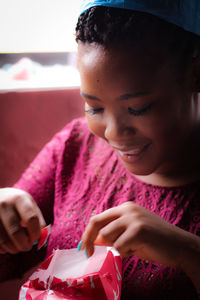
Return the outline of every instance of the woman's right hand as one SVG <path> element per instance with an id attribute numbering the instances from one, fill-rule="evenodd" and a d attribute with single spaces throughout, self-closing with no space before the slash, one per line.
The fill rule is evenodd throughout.
<path id="1" fill-rule="evenodd" d="M 30 250 L 34 242 L 39 239 L 42 228 L 46 226 L 45 221 L 40 210 L 35 202 L 31 196 L 31 195 L 19 189 L 11 188 L 1 188 L 0 191 L 0 254 L 10 253 L 11 254 L 15 254 L 19 252 L 26 251 Z"/>

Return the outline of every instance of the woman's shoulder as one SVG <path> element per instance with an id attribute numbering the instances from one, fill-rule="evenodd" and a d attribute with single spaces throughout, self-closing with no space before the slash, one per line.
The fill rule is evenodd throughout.
<path id="1" fill-rule="evenodd" d="M 67 144 L 72 144 L 76 143 L 76 142 L 84 139 L 90 135 L 92 134 L 89 130 L 85 116 L 81 118 L 73 119 L 73 120 L 64 126 L 61 130 L 57 132 L 47 144 L 46 146 L 52 148 L 60 150 L 61 149 Z"/>
<path id="2" fill-rule="evenodd" d="M 81 134 L 82 133 L 89 133 L 89 130 L 86 119 L 85 117 L 80 117 L 82 118 L 78 118 L 74 119 L 70 122 L 65 125 L 55 136 L 57 138 L 59 137 L 63 139 L 64 140 L 68 138 L 68 137 L 77 133 Z"/>

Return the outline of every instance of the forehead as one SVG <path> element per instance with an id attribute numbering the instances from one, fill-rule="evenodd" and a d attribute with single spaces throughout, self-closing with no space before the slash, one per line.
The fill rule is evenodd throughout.
<path id="1" fill-rule="evenodd" d="M 100 45 L 96 44 L 79 43 L 78 48 L 78 66 L 82 80 L 91 79 L 96 79 L 104 81 L 113 81 L 126 84 L 128 86 L 133 83 L 137 85 L 145 85 L 148 89 L 148 85 L 152 86 L 152 85 L 162 81 L 166 82 L 167 79 L 171 77 L 172 66 L 168 58 L 164 56 L 163 52 L 159 52 L 151 47 L 147 49 L 140 46 L 128 47 L 119 47 L 106 49 L 106 48 Z"/>

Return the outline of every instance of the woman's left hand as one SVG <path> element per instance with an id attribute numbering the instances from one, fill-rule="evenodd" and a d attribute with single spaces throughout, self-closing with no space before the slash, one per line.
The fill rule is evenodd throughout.
<path id="1" fill-rule="evenodd" d="M 132 202 L 127 202 L 119 206 L 107 210 L 91 218 L 82 237 L 82 242 L 81 249 L 86 248 L 88 256 L 92 256 L 94 249 L 94 244 L 112 246 L 124 257 L 134 255 L 140 258 L 156 262 L 170 266 L 176 266 L 183 267 L 185 260 L 190 260 L 190 255 L 193 255 L 192 250 L 196 242 L 198 237 L 182 229 L 167 222 L 155 214 Z"/>

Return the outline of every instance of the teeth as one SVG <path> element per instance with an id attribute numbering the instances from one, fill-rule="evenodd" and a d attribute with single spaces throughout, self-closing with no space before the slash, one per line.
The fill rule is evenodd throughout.
<path id="1" fill-rule="evenodd" d="M 124 151 L 118 151 L 120 155 L 134 155 L 138 154 L 141 150 L 142 149 L 134 149 L 136 150 L 126 151 L 122 152 Z"/>

